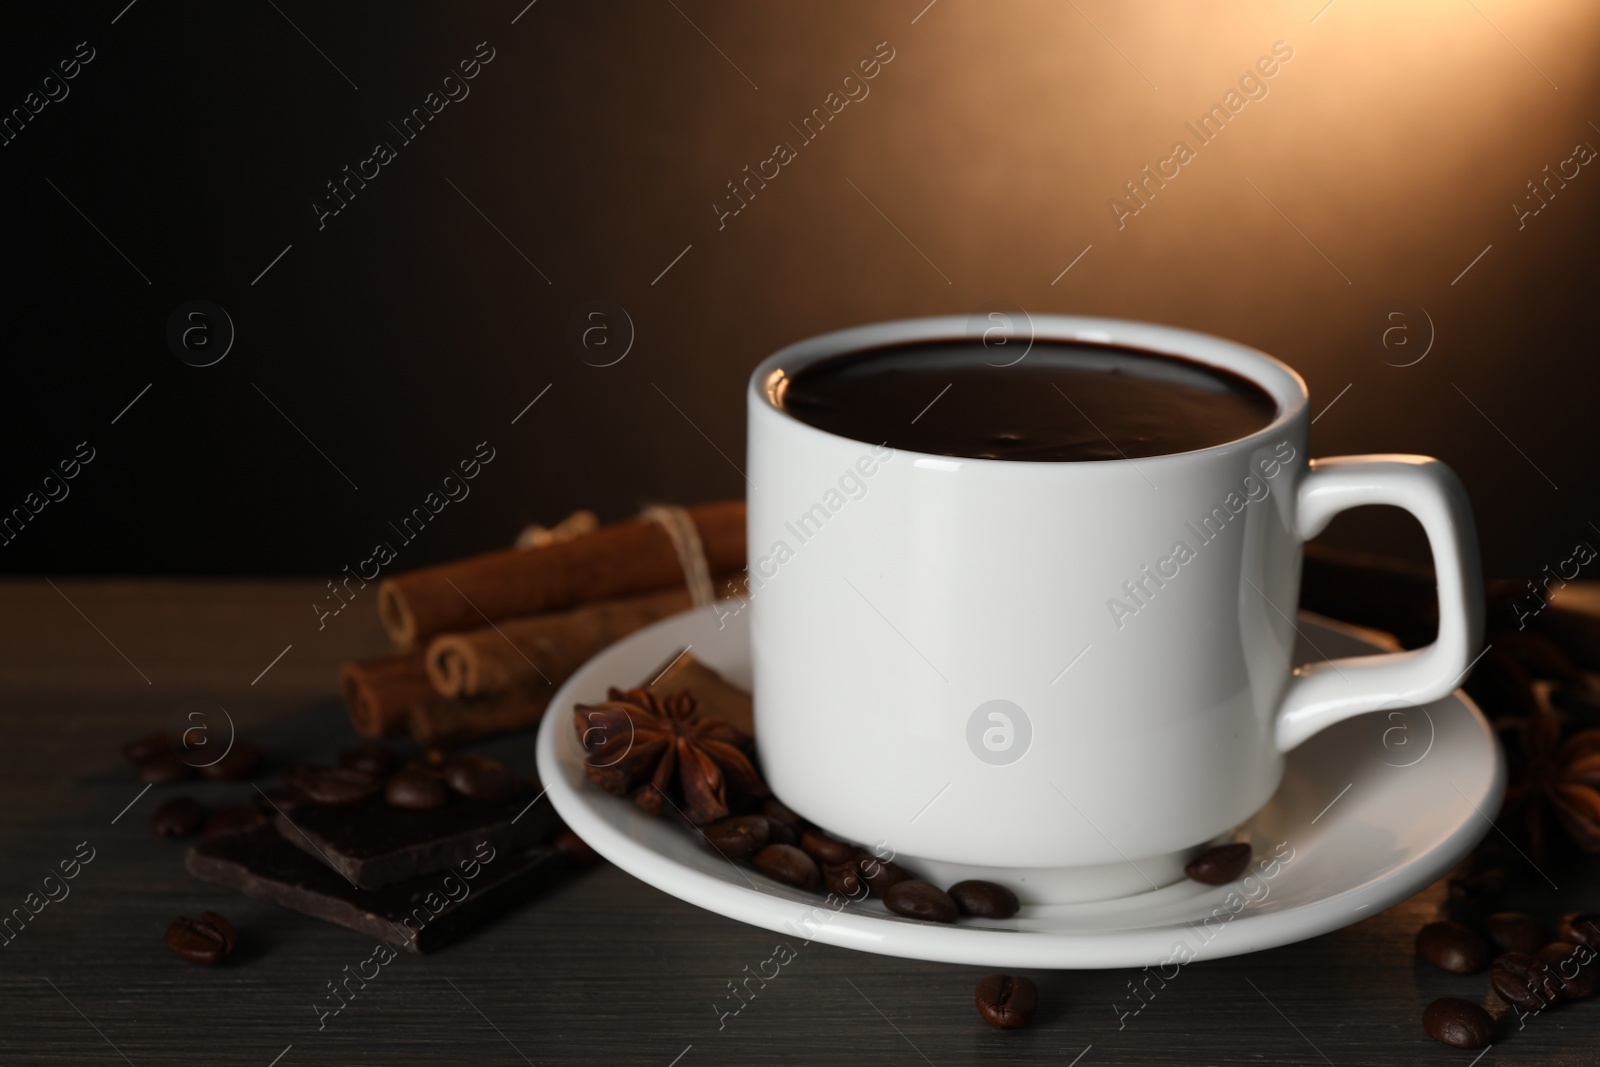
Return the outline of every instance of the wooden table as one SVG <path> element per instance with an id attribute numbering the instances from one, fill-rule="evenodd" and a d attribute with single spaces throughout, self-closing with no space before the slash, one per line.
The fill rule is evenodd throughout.
<path id="1" fill-rule="evenodd" d="M 210 783 L 142 790 L 118 753 L 125 739 L 160 729 L 185 700 L 214 700 L 278 765 L 326 759 L 352 736 L 334 686 L 339 661 L 385 650 L 370 603 L 355 603 L 319 631 L 312 607 L 320 582 L 14 582 L 0 584 L 0 748 L 5 768 L 0 820 L 0 909 L 14 908 L 85 841 L 94 852 L 61 901 L 47 905 L 0 952 L 0 1064 L 26 1064 L 454 1064 L 940 1064 L 1472 1064 L 1474 1055 L 1437 1046 L 1420 1030 L 1420 1009 L 1437 995 L 1483 996 L 1485 977 L 1457 978 L 1413 962 L 1410 940 L 1444 897 L 1442 885 L 1343 931 L 1265 953 L 1189 966 L 1120 1030 L 1112 1004 L 1125 997 L 1133 971 L 1033 973 L 1042 1004 L 1032 1028 L 1003 1034 L 980 1024 L 971 1002 L 980 969 L 905 961 L 810 944 L 740 1014 L 717 1022 L 729 982 L 771 955 L 777 935 L 708 913 L 659 892 L 606 864 L 584 873 L 485 930 L 431 957 L 402 954 L 319 1030 L 316 1004 L 373 949 L 362 936 L 192 880 L 182 869 L 183 844 L 153 837 L 147 822 L 159 799 L 185 791 L 209 806 L 248 800 L 248 783 Z M 1594 1064 L 1600 998 L 1506 1027 L 1479 1064 Z M 190 966 L 168 954 L 161 939 L 169 921 L 209 908 L 229 916 L 243 936 L 239 954 L 217 970 Z M 1508 904 L 1545 915 L 1600 902 L 1600 877 L 1594 867 L 1558 874 L 1558 893 L 1526 871 Z M 524 769 L 533 767 L 531 736 L 484 747 Z"/>

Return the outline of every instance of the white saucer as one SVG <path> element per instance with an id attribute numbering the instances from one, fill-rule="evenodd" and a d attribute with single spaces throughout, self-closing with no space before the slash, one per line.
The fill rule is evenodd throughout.
<path id="1" fill-rule="evenodd" d="M 1333 726 L 1291 752 L 1278 793 L 1242 829 L 1256 847 L 1255 881 L 1214 888 L 1187 881 L 1148 892 L 1091 903 L 1027 906 L 1012 920 L 934 924 L 893 916 L 876 900 L 830 908 L 823 895 L 790 888 L 717 855 L 675 818 L 651 818 L 626 799 L 607 794 L 586 780 L 571 713 L 574 703 L 602 700 L 609 685 L 636 686 L 683 646 L 736 683 L 750 685 L 747 616 L 732 616 L 720 631 L 712 614 L 701 609 L 664 620 L 611 647 L 586 664 L 556 695 L 539 731 L 537 769 L 561 818 L 601 855 L 644 882 L 705 909 L 786 935 L 791 944 L 812 941 L 906 958 L 1012 968 L 1102 968 L 1156 965 L 1247 953 L 1313 937 L 1368 917 L 1416 893 L 1446 873 L 1488 832 L 1504 791 L 1504 762 L 1486 721 L 1462 692 L 1420 708 L 1371 713 Z M 1393 648 L 1383 637 L 1303 614 L 1300 654 L 1304 661 L 1343 656 Z M 1281 842 L 1290 859 L 1267 876 L 1259 869 Z"/>

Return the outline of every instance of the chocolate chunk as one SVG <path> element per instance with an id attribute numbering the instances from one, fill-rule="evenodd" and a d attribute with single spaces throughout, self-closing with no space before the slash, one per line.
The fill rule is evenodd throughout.
<path id="1" fill-rule="evenodd" d="M 904 916 L 929 921 L 952 924 L 958 916 L 958 906 L 950 896 L 930 883 L 915 879 L 907 879 L 894 884 L 884 895 L 884 903 L 889 910 Z"/>
<path id="2" fill-rule="evenodd" d="M 821 874 L 816 862 L 803 851 L 793 845 L 775 844 L 765 847 L 754 855 L 752 862 L 758 869 L 779 881 L 792 886 L 807 889 L 815 889 L 821 884 Z"/>
<path id="3" fill-rule="evenodd" d="M 378 776 L 388 775 L 395 765 L 396 759 L 391 749 L 381 743 L 369 742 L 341 749 L 337 755 L 336 762 L 339 767 L 359 771 Z"/>
<path id="4" fill-rule="evenodd" d="M 443 768 L 445 781 L 453 790 L 465 797 L 493 804 L 507 802 L 517 795 L 521 785 L 515 775 L 500 761 L 483 757 L 465 756 L 452 759 Z"/>
<path id="5" fill-rule="evenodd" d="M 415 811 L 430 810 L 444 806 L 450 800 L 450 792 L 439 773 L 421 768 L 408 768 L 400 771 L 390 778 L 385 787 L 384 796 L 386 803 L 393 807 Z"/>
<path id="6" fill-rule="evenodd" d="M 159 836 L 177 838 L 190 836 L 197 832 L 204 818 L 204 809 L 197 801 L 187 796 L 172 798 L 159 806 L 151 816 L 150 824 L 153 832 Z"/>
<path id="7" fill-rule="evenodd" d="M 1036 1009 L 1037 992 L 1033 983 L 1025 977 L 993 973 L 979 980 L 975 993 L 975 1004 L 981 1017 L 991 1026 L 1004 1029 L 1018 1028 L 1027 1024 Z"/>
<path id="8" fill-rule="evenodd" d="M 1469 974 L 1481 971 L 1489 964 L 1491 955 L 1488 943 L 1474 931 L 1457 922 L 1441 921 L 1427 924 L 1420 929 L 1414 940 L 1417 956 L 1442 969 L 1456 974 Z"/>
<path id="9" fill-rule="evenodd" d="M 200 765 L 196 768 L 202 777 L 212 780 L 240 780 L 249 776 L 259 763 L 261 756 L 260 750 L 249 742 L 236 738 L 225 754 L 214 762 Z"/>
<path id="10" fill-rule="evenodd" d="M 447 867 L 472 856 L 481 844 L 504 852 L 526 848 L 547 839 L 555 827 L 554 810 L 547 798 L 528 804 L 537 792 L 520 793 L 508 802 L 493 803 L 461 797 L 433 810 L 402 810 L 389 806 L 384 797 L 372 795 L 353 804 L 335 807 L 301 805 L 276 815 L 276 827 L 286 839 L 341 873 L 360 888 L 373 889 Z"/>
<path id="11" fill-rule="evenodd" d="M 747 815 L 724 819 L 703 828 L 702 832 L 706 840 L 713 848 L 731 859 L 751 857 L 769 844 L 770 822 L 764 815 Z"/>
<path id="12" fill-rule="evenodd" d="M 1252 847 L 1247 843 L 1233 843 L 1212 848 L 1186 866 L 1184 871 L 1190 879 L 1208 885 L 1224 885 L 1237 880 L 1248 866 L 1252 853 Z"/>
<path id="13" fill-rule="evenodd" d="M 485 846 L 482 852 L 450 867 L 372 891 L 358 889 L 318 860 L 282 838 L 272 826 L 265 826 L 191 847 L 185 860 L 188 873 L 203 881 L 233 888 L 252 898 L 268 901 L 415 952 L 431 952 L 495 916 L 526 900 L 573 868 L 572 860 L 562 850 L 546 847 L 498 852 Z"/>
<path id="14" fill-rule="evenodd" d="M 1435 1040 L 1453 1047 L 1468 1049 L 1481 1048 L 1489 1044 L 1493 1036 L 1493 1019 L 1479 1004 L 1461 998 L 1445 997 L 1434 1001 L 1425 1009 L 1422 1019 L 1425 1031 Z"/>
<path id="15" fill-rule="evenodd" d="M 1006 919 L 1015 915 L 1020 907 L 1018 899 L 1012 891 L 995 883 L 979 880 L 967 880 L 950 887 L 948 893 L 958 906 L 963 914 L 979 918 Z"/>

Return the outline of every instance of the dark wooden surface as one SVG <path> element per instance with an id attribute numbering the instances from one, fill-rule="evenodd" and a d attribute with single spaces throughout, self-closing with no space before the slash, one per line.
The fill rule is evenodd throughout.
<path id="1" fill-rule="evenodd" d="M 1410 939 L 1443 899 L 1442 885 L 1348 929 L 1273 951 L 1188 967 L 1120 1030 L 1112 1004 L 1124 1001 L 1133 971 L 1033 972 L 1042 1005 L 1032 1028 L 1003 1034 L 980 1024 L 971 1003 L 979 968 L 913 962 L 791 942 L 797 956 L 721 1029 L 713 1004 L 726 1004 L 727 983 L 770 956 L 779 936 L 696 909 L 602 864 L 441 954 L 395 959 L 319 1031 L 316 1004 L 327 1003 L 328 986 L 372 953 L 363 937 L 190 879 L 182 870 L 182 844 L 153 837 L 147 820 L 161 798 L 187 791 L 209 806 L 248 799 L 249 785 L 228 782 L 153 789 L 120 813 L 141 791 L 117 750 L 126 738 L 159 729 L 183 700 L 215 700 L 279 764 L 325 758 L 352 738 L 333 684 L 340 659 L 384 650 L 370 605 L 358 602 L 317 631 L 311 583 L 7 583 L 0 586 L 0 761 L 0 909 L 9 911 L 84 840 L 96 851 L 61 902 L 48 905 L 0 953 L 0 1064 L 137 1064 L 370 1064 L 907 1064 L 1464 1064 L 1476 1055 L 1437 1046 L 1420 1031 L 1420 1009 L 1437 995 L 1486 996 L 1485 976 L 1454 977 L 1413 962 Z M 1507 1019 L 1482 1064 L 1594 1064 L 1599 999 L 1535 1017 L 1521 1032 Z M 170 919 L 210 908 L 230 916 L 242 934 L 240 953 L 218 970 L 188 966 L 166 952 L 161 937 Z M 1508 903 L 1547 915 L 1600 900 L 1595 867 L 1553 871 L 1559 892 L 1525 869 Z M 531 736 L 483 747 L 531 769 Z M 251 681 L 289 644 L 288 652 L 253 685 Z"/>

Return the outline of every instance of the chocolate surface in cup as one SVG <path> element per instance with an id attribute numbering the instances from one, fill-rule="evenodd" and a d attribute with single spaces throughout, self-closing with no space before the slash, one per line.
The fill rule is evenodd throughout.
<path id="1" fill-rule="evenodd" d="M 956 340 L 891 346 L 831 357 L 801 369 L 784 383 L 778 398 L 783 409 L 804 423 L 841 436 L 900 449 L 947 456 L 1045 462 L 1135 459 L 1212 448 L 1257 432 L 1277 417 L 1277 405 L 1264 389 L 1244 377 L 1199 362 L 1116 346 L 1038 340 L 1019 358 L 1008 347 L 990 349 L 974 341 Z"/>

